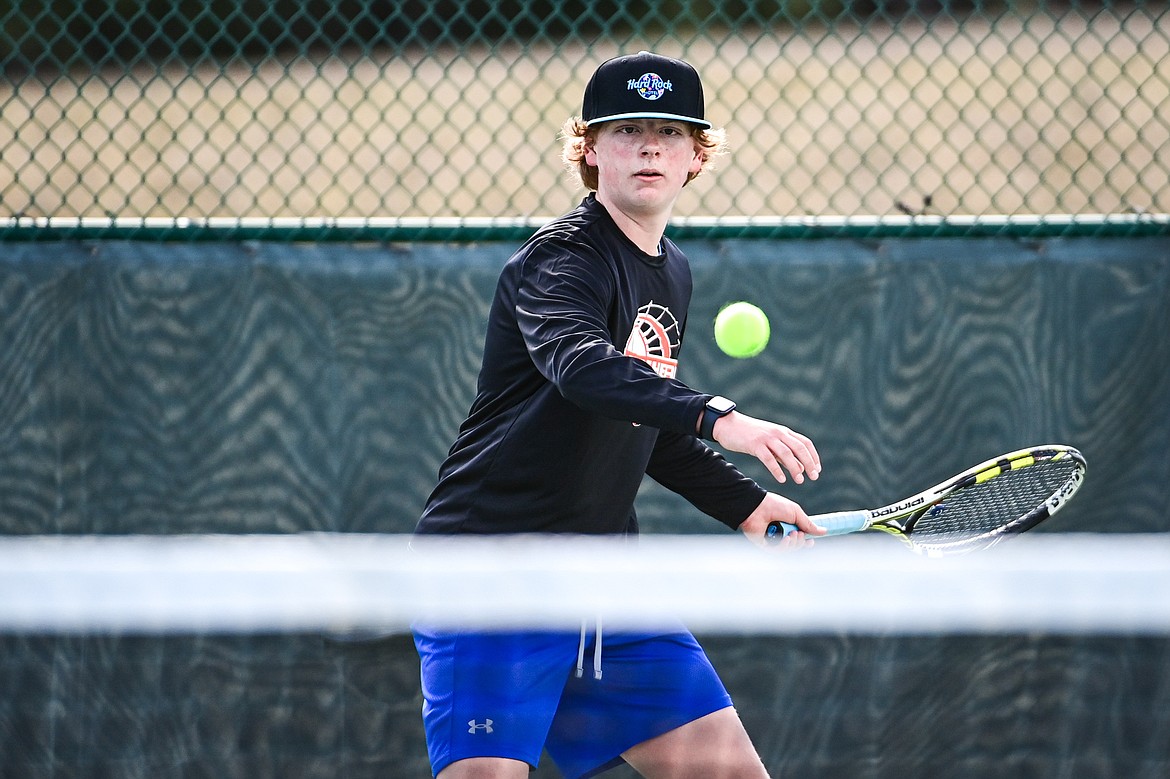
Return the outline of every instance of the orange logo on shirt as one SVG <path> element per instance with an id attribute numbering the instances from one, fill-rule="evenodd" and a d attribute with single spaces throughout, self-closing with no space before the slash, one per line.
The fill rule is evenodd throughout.
<path id="1" fill-rule="evenodd" d="M 670 311 L 665 307 L 652 302 L 640 308 L 624 350 L 624 355 L 643 360 L 662 378 L 674 378 L 677 372 L 678 362 L 673 356 L 679 348 L 679 333 L 678 322 Z"/>

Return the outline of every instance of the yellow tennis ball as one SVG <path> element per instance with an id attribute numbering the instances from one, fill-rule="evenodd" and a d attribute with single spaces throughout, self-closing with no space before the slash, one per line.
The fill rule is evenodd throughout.
<path id="1" fill-rule="evenodd" d="M 717 315 L 714 325 L 714 336 L 717 344 L 724 353 L 736 358 L 749 358 L 758 355 L 766 346 L 770 337 L 770 325 L 767 317 L 761 309 L 750 303 L 741 301 L 727 305 Z"/>

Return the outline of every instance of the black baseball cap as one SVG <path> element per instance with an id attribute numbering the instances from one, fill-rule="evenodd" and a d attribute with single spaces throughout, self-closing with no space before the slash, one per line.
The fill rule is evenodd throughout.
<path id="1" fill-rule="evenodd" d="M 686 121 L 707 128 L 712 126 L 704 117 L 704 97 L 702 83 L 696 70 L 686 62 L 645 51 L 611 59 L 599 66 L 586 86 L 583 100 L 582 119 L 587 126 L 620 119 L 655 118 Z"/>

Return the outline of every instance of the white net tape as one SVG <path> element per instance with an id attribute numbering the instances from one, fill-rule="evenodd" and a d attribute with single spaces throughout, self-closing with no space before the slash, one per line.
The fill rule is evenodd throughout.
<path id="1" fill-rule="evenodd" d="M 636 544 L 591 537 L 447 539 L 420 545 L 403 536 L 328 534 L 253 536 L 11 537 L 0 539 L 0 632 L 119 632 L 140 633 L 318 631 L 332 633 L 403 632 L 416 620 L 469 627 L 543 627 L 577 629 L 583 619 L 603 618 L 608 627 L 648 627 L 681 619 L 693 630 L 710 632 L 797 633 L 840 631 L 863 633 L 1016 632 L 1170 634 L 1170 535 L 1073 535 L 1031 533 L 984 552 L 940 560 L 919 557 L 884 535 L 822 539 L 814 549 L 783 553 L 758 549 L 737 536 L 644 536 Z"/>

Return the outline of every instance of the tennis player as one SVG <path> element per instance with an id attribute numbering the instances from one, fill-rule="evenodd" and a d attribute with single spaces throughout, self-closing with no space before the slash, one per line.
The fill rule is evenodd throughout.
<path id="1" fill-rule="evenodd" d="M 693 283 L 687 259 L 663 234 L 677 199 L 723 147 L 725 134 L 705 119 L 703 90 L 698 72 L 683 61 L 643 52 L 603 62 L 586 85 L 581 116 L 566 123 L 563 157 L 591 192 L 576 209 L 542 228 L 504 265 L 490 312 L 478 391 L 417 526 L 417 535 L 531 533 L 635 535 L 638 527 L 633 502 L 644 474 L 683 496 L 704 512 L 760 544 L 769 522 L 780 519 L 802 529 L 783 542 L 789 548 L 806 545 L 819 531 L 797 504 L 754 483 L 703 441 L 758 457 L 778 481 L 817 479 L 821 462 L 812 441 L 789 428 L 745 415 L 731 401 L 687 387 L 676 376 Z M 665 634 L 604 633 L 599 621 L 576 633 L 448 632 L 414 626 L 424 695 L 423 716 L 432 768 L 438 777 L 525 777 L 546 750 L 567 778 L 594 776 L 624 761 L 645 777 L 762 778 L 767 775 L 721 681 L 692 635 L 683 629 Z"/>

